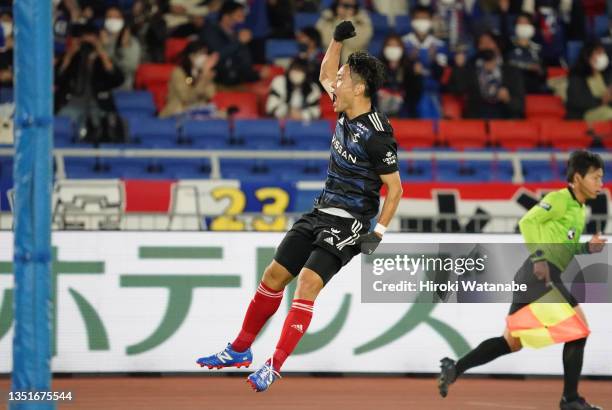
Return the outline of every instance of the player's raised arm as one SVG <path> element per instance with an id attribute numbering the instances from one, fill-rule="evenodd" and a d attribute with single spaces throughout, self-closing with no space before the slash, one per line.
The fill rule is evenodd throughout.
<path id="1" fill-rule="evenodd" d="M 342 41 L 354 37 L 356 34 L 353 24 L 349 21 L 343 21 L 336 26 L 333 37 L 329 45 L 325 55 L 322 61 L 319 79 L 323 87 L 333 101 L 333 85 L 339 68 L 342 45 Z"/>

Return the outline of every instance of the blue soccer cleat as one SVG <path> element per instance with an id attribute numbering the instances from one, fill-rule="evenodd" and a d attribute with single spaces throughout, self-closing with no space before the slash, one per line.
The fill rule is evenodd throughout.
<path id="1" fill-rule="evenodd" d="M 262 392 L 267 390 L 277 379 L 281 378 L 280 373 L 273 368 L 272 363 L 270 358 L 265 364 L 256 371 L 248 376 L 247 381 L 253 389 L 257 392 Z"/>
<path id="2" fill-rule="evenodd" d="M 248 368 L 252 362 L 252 353 L 250 348 L 243 352 L 236 352 L 231 347 L 231 342 L 226 347 L 222 352 L 210 356 L 199 358 L 196 363 L 202 367 L 207 367 L 210 369 L 214 368 L 219 369 L 227 367 L 234 367 L 239 368 L 244 366 Z"/>

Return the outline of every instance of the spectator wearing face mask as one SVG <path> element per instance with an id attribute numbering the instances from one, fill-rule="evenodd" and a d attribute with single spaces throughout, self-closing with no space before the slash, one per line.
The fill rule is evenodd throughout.
<path id="1" fill-rule="evenodd" d="M 110 7 L 106 12 L 104 23 L 104 29 L 101 33 L 102 42 L 108 54 L 123 73 L 125 79 L 121 88 L 129 90 L 133 88 L 134 78 L 135 73 L 141 61 L 142 53 L 140 44 L 137 38 L 132 35 L 130 28 L 126 24 L 121 10 L 115 7 Z"/>
<path id="2" fill-rule="evenodd" d="M 320 68 L 324 56 L 324 52 L 321 48 L 321 37 L 319 32 L 313 27 L 306 27 L 296 34 L 296 41 L 298 42 L 299 52 L 299 58 L 306 61 L 309 80 L 318 83 Z"/>
<path id="3" fill-rule="evenodd" d="M 159 117 L 167 117 L 183 113 L 190 109 L 210 103 L 210 102 L 216 91 L 214 82 L 215 74 L 215 67 L 220 59 L 218 53 L 207 54 L 207 50 L 205 45 L 198 41 L 195 41 L 188 44 L 183 53 L 181 64 L 173 70 L 168 87 L 168 97 L 167 104 L 161 112 Z"/>
<path id="4" fill-rule="evenodd" d="M 428 118 L 439 118 L 440 114 L 439 103 L 440 80 L 448 61 L 448 50 L 444 42 L 432 35 L 432 15 L 429 8 L 422 6 L 417 6 L 412 11 L 411 25 L 413 30 L 402 38 L 408 59 L 414 63 L 414 72 L 421 78 L 422 86 L 422 93 L 421 98 L 417 105 L 417 112 L 419 117 Z"/>
<path id="5" fill-rule="evenodd" d="M 266 105 L 266 113 L 280 119 L 287 119 L 307 121 L 318 119 L 320 115 L 319 101 L 321 97 L 321 92 L 317 84 L 308 78 L 307 71 L 307 64 L 304 60 L 298 59 L 294 59 L 290 65 L 285 75 L 280 75 L 274 78 L 271 83 L 269 95 Z"/>
<path id="6" fill-rule="evenodd" d="M 515 29 L 515 36 L 512 43 L 512 47 L 507 55 L 506 59 L 509 65 L 518 69 L 522 72 L 526 93 L 544 93 L 549 92 L 546 83 L 546 71 L 541 54 L 541 47 L 536 43 L 532 39 L 535 33 L 535 28 L 532 23 L 532 18 L 530 14 L 526 13 L 521 13 L 516 20 Z"/>
<path id="7" fill-rule="evenodd" d="M 420 74 L 414 72 L 415 62 L 410 60 L 406 55 L 401 37 L 395 34 L 391 34 L 385 38 L 383 45 L 383 52 L 380 58 L 386 69 L 386 78 L 384 83 L 377 93 L 377 108 L 388 116 L 405 117 L 413 118 L 418 117 L 417 108 L 418 104 L 423 92 L 423 82 Z"/>
<path id="8" fill-rule="evenodd" d="M 217 70 L 216 83 L 225 86 L 235 86 L 243 83 L 256 81 L 260 79 L 259 74 L 254 70 L 252 57 L 248 45 L 254 37 L 249 29 L 236 29 L 246 21 L 245 7 L 241 4 L 230 0 L 225 2 L 220 9 L 217 22 L 210 21 L 206 23 L 202 32 L 200 38 L 210 51 L 219 53 L 219 61 Z"/>
<path id="9" fill-rule="evenodd" d="M 468 62 L 464 53 L 457 53 L 455 57 L 455 66 L 452 71 L 449 86 L 450 91 L 457 95 L 466 97 L 466 103 L 464 116 L 468 118 L 503 119 L 521 118 L 524 114 L 524 103 L 525 93 L 522 75 L 519 70 L 503 62 L 497 39 L 491 32 L 485 32 L 478 37 L 476 44 L 478 52 L 475 58 Z"/>
<path id="10" fill-rule="evenodd" d="M 587 121 L 599 121 L 612 120 L 612 70 L 609 63 L 609 58 L 599 40 L 585 44 L 581 51 L 577 63 L 573 68 L 569 78 L 566 106 L 568 119 L 583 119 Z"/>
<path id="11" fill-rule="evenodd" d="M 336 26 L 344 20 L 348 20 L 352 22 L 355 28 L 356 36 L 347 40 L 343 41 L 340 63 L 347 61 L 349 55 L 357 51 L 367 49 L 368 45 L 373 34 L 373 29 L 371 21 L 366 11 L 360 8 L 357 0 L 337 0 L 332 3 L 330 8 L 322 12 L 320 18 L 316 24 L 317 29 L 321 35 L 322 43 L 326 45 L 330 43 Z"/>

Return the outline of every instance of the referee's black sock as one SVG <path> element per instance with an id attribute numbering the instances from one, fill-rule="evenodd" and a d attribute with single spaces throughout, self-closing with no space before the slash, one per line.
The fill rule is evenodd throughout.
<path id="1" fill-rule="evenodd" d="M 456 365 L 457 377 L 469 369 L 478 366 L 485 364 L 501 356 L 512 352 L 504 337 L 494 337 L 496 338 L 491 338 L 484 341 L 476 348 L 457 361 Z"/>
<path id="2" fill-rule="evenodd" d="M 566 400 L 570 402 L 576 400 L 578 397 L 578 385 L 583 363 L 584 350 L 586 342 L 586 338 L 580 339 L 565 343 L 563 351 L 564 381 L 564 389 L 563 394 Z"/>

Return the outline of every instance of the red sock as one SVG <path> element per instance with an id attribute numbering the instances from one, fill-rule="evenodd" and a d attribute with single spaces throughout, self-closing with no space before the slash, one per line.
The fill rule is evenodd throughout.
<path id="1" fill-rule="evenodd" d="M 314 301 L 302 299 L 294 299 L 290 310 L 285 320 L 280 338 L 275 350 L 272 361 L 274 369 L 279 371 L 287 358 L 293 351 L 307 330 L 312 318 Z"/>
<path id="2" fill-rule="evenodd" d="M 232 350 L 239 352 L 243 352 L 251 346 L 257 335 L 266 322 L 277 310 L 281 302 L 283 294 L 283 290 L 277 291 L 270 288 L 261 282 L 247 310 L 243 323 L 242 328 L 239 334 L 232 344 Z"/>

